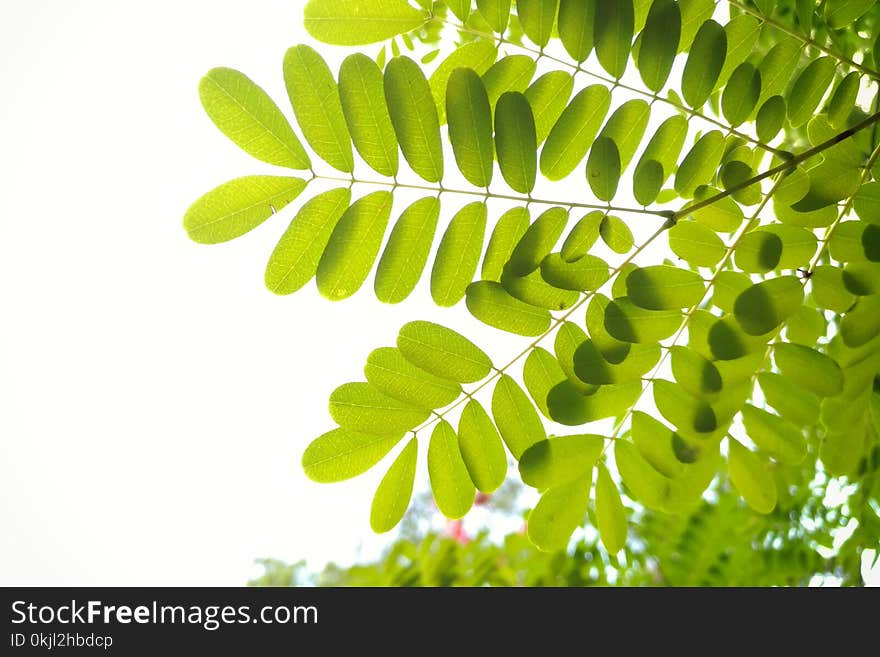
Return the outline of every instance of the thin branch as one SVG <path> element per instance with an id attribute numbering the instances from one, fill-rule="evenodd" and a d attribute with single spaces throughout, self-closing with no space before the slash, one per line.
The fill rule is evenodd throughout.
<path id="1" fill-rule="evenodd" d="M 457 194 L 512 201 L 528 204 L 535 204 L 599 210 L 622 213 L 652 215 L 668 219 L 671 211 L 653 210 L 596 203 L 584 203 L 534 198 L 530 196 L 501 194 L 491 192 L 487 189 L 481 190 L 472 190 L 458 189 L 445 187 L 441 184 L 433 186 L 404 183 L 388 180 L 370 180 L 347 177 L 316 174 L 313 178 L 330 181 L 344 182 L 350 184 L 360 184 L 382 186 L 428 191 L 436 193 Z"/>

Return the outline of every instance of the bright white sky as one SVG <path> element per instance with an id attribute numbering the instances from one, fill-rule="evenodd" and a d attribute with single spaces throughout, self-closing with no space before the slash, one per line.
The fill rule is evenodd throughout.
<path id="1" fill-rule="evenodd" d="M 310 40 L 301 28 L 301 3 L 296 0 L 156 0 L 149 2 L 32 0 L 5 4 L 0 25 L 0 126 L 4 126 L 0 176 L 0 365 L 0 585 L 240 585 L 252 574 L 254 557 L 351 560 L 359 547 L 372 554 L 385 542 L 369 530 L 369 501 L 385 467 L 350 482 L 331 486 L 312 484 L 298 465 L 307 442 L 333 426 L 325 407 L 328 394 L 341 382 L 361 379 L 364 359 L 373 347 L 393 344 L 399 325 L 416 317 L 457 326 L 468 315 L 463 307 L 440 311 L 430 303 L 424 283 L 406 303 L 391 308 L 377 303 L 368 284 L 352 299 L 336 305 L 318 298 L 313 285 L 291 297 L 277 298 L 262 287 L 264 263 L 292 214 L 285 211 L 239 241 L 208 247 L 190 243 L 181 226 L 182 214 L 195 198 L 228 178 L 268 171 L 225 139 L 202 112 L 196 92 L 199 78 L 214 65 L 239 68 L 264 87 L 290 117 L 280 66 L 286 47 Z M 466 320 L 467 334 L 502 357 L 520 350 L 522 342 Z M 341 51 L 320 47 L 335 71 Z"/>

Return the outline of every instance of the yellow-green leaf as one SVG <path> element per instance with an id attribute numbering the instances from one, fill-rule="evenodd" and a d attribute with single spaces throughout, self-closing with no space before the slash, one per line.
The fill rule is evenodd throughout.
<path id="1" fill-rule="evenodd" d="M 512 455 L 517 459 L 532 445 L 546 438 L 543 424 L 532 403 L 520 387 L 509 375 L 502 374 L 494 388 L 491 405 L 492 413 L 496 425 L 504 441 Z"/>
<path id="2" fill-rule="evenodd" d="M 423 25 L 429 18 L 428 12 L 411 7 L 405 0 L 372 0 L 366 3 L 361 0 L 309 0 L 304 9 L 304 25 L 309 34 L 320 42 L 336 45 L 362 45 L 383 41 L 397 35 L 412 31 Z"/>
<path id="3" fill-rule="evenodd" d="M 330 397 L 329 406 L 331 417 L 342 427 L 355 432 L 382 435 L 409 430 L 425 421 L 429 417 L 429 412 L 392 398 L 379 391 L 375 386 L 365 382 L 355 382 L 344 384 L 335 389 Z"/>
<path id="4" fill-rule="evenodd" d="M 328 66 L 319 53 L 309 46 L 301 44 L 290 48 L 285 55 L 283 63 L 284 80 L 293 110 L 304 137 L 315 152 L 330 165 L 343 172 L 353 172 L 354 163 L 350 138 L 336 83 Z"/>
<path id="5" fill-rule="evenodd" d="M 377 435 L 357 433 L 341 428 L 336 428 L 322 435 L 311 442 L 302 456 L 302 466 L 306 474 L 311 480 L 321 483 L 332 483 L 352 478 L 368 470 L 380 460 L 399 442 L 403 435 L 399 432 L 391 435 Z"/>
<path id="6" fill-rule="evenodd" d="M 404 448 L 392 464 L 380 483 L 374 496 L 371 508 L 370 521 L 371 528 L 378 533 L 383 533 L 391 530 L 400 522 L 408 506 L 411 499 L 417 461 L 417 440 L 414 436 Z"/>
<path id="7" fill-rule="evenodd" d="M 734 315 L 745 333 L 755 336 L 762 335 L 776 328 L 800 307 L 803 302 L 803 289 L 798 279 L 793 276 L 783 276 L 763 281 L 753 285 L 738 296 L 734 306 Z"/>
<path id="8" fill-rule="evenodd" d="M 429 444 L 427 459 L 429 476 L 434 498 L 438 508 L 446 517 L 455 519 L 463 517 L 474 503 L 475 491 L 460 451 L 458 438 L 450 424 L 446 420 L 442 420 L 435 425 Z"/>
<path id="9" fill-rule="evenodd" d="M 392 59 L 385 68 L 384 91 L 393 127 L 402 151 L 412 170 L 428 182 L 438 182 L 443 176 L 443 157 L 437 109 L 428 83 L 419 65 L 408 57 L 400 56 Z"/>
<path id="10" fill-rule="evenodd" d="M 349 56 L 343 61 L 339 71 L 339 95 L 344 116 L 354 145 L 366 163 L 380 174 L 390 177 L 396 175 L 398 170 L 398 145 L 385 100 L 382 72 L 372 59 L 359 52 Z"/>
<path id="11" fill-rule="evenodd" d="M 374 283 L 374 291 L 379 300 L 386 303 L 400 303 L 412 292 L 421 276 L 429 255 L 440 211 L 440 202 L 438 197 L 430 196 L 418 200 L 405 209 L 398 219 L 390 235 L 377 267 Z"/>
<path id="12" fill-rule="evenodd" d="M 777 499 L 777 492 L 775 483 L 767 462 L 734 440 L 729 440 L 729 470 L 731 481 L 736 489 L 752 509 L 763 514 L 770 513 L 776 505 Z"/>
<path id="13" fill-rule="evenodd" d="M 462 383 L 468 383 L 481 380 L 488 374 L 492 366 L 491 360 L 482 350 L 469 340 L 455 331 L 431 322 L 416 320 L 403 325 L 398 334 L 397 345 L 404 357 L 413 364 L 439 377 Z"/>
<path id="14" fill-rule="evenodd" d="M 318 265 L 316 279 L 319 292 L 329 300 L 341 300 L 354 294 L 364 282 L 377 256 L 390 215 L 393 199 L 391 192 L 380 190 L 359 199 L 346 210 L 336 225 Z"/>
<path id="15" fill-rule="evenodd" d="M 488 281 L 480 281 L 471 284 L 466 291 L 466 302 L 468 310 L 479 320 L 489 325 L 511 333 L 527 336 L 537 336 L 549 329 L 551 318 L 548 311 L 525 303 L 511 296 L 499 283 Z"/>
<path id="16" fill-rule="evenodd" d="M 542 550 L 551 551 L 564 549 L 568 543 L 574 530 L 581 524 L 586 513 L 590 494 L 592 469 L 581 478 L 546 491 L 528 516 L 527 529 L 529 539 Z"/>
<path id="17" fill-rule="evenodd" d="M 519 92 L 506 92 L 499 98 L 495 113 L 495 146 L 500 170 L 505 180 L 513 190 L 525 194 L 531 193 L 534 186 L 537 168 L 537 140 L 534 121 L 530 105 L 524 95 Z"/>
<path id="18" fill-rule="evenodd" d="M 492 493 L 503 483 L 507 472 L 507 459 L 502 440 L 494 424 L 480 403 L 472 399 L 465 405 L 459 420 L 459 446 L 461 454 L 470 477 L 477 489 L 485 493 Z"/>
<path id="19" fill-rule="evenodd" d="M 431 295 L 437 305 L 449 307 L 454 305 L 464 297 L 466 288 L 472 281 L 481 254 L 486 225 L 486 205 L 482 202 L 476 201 L 462 208 L 452 219 L 439 245 L 431 275 Z"/>
<path id="20" fill-rule="evenodd" d="M 268 94 L 245 75 L 235 70 L 227 68 L 213 68 L 199 82 L 199 96 L 205 111 L 217 127 L 238 146 L 257 159 L 268 163 L 295 169 L 307 169 L 310 165 L 308 156 L 284 115 Z"/>
<path id="21" fill-rule="evenodd" d="M 203 195 L 190 206 L 184 215 L 183 224 L 189 236 L 195 242 L 206 244 L 221 243 L 238 237 L 255 228 L 298 196 L 306 188 L 307 182 L 298 178 L 260 175 L 237 178 L 221 185 Z"/>
<path id="22" fill-rule="evenodd" d="M 449 137 L 457 164 L 463 176 L 475 186 L 484 187 L 490 183 L 492 178 L 494 159 L 493 131 L 490 105 L 483 82 L 477 73 L 468 68 L 458 68 L 451 74 L 446 90 L 446 99 L 445 103 Z"/>
<path id="23" fill-rule="evenodd" d="M 541 490 L 558 486 L 579 478 L 592 469 L 602 451 L 604 440 L 602 436 L 591 434 L 556 436 L 535 443 L 523 452 L 519 460 L 519 470 L 523 483 Z"/>
<path id="24" fill-rule="evenodd" d="M 596 493 L 596 511 L 598 528 L 601 540 L 609 554 L 614 555 L 625 546 L 627 534 L 627 524 L 625 512 L 617 487 L 604 464 L 600 463 L 597 468 Z"/>
<path id="25" fill-rule="evenodd" d="M 379 391 L 393 398 L 419 408 L 432 410 L 444 407 L 456 400 L 462 390 L 458 384 L 431 374 L 409 362 L 397 348 L 389 347 L 382 347 L 372 351 L 368 356 L 364 370 L 367 381 Z"/>
<path id="26" fill-rule="evenodd" d="M 266 286 L 270 291 L 280 295 L 290 294 L 300 289 L 314 277 L 321 257 L 337 223 L 349 206 L 351 194 L 349 188 L 338 188 L 319 194 L 311 199 L 302 206 L 277 244 L 267 264 L 264 278 Z"/>

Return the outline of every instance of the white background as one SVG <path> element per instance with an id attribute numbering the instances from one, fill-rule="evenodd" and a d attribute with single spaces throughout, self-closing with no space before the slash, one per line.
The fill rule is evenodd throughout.
<path id="1" fill-rule="evenodd" d="M 360 540 L 381 544 L 368 530 L 370 496 L 382 472 L 338 486 L 314 485 L 303 475 L 298 461 L 308 441 L 332 427 L 325 405 L 329 392 L 344 380 L 356 380 L 369 349 L 393 342 L 398 325 L 415 315 L 432 318 L 424 295 L 397 308 L 379 307 L 367 285 L 355 299 L 335 305 L 320 299 L 312 286 L 292 297 L 275 297 L 262 286 L 263 267 L 291 214 L 282 214 L 242 239 L 218 247 L 193 244 L 181 227 L 183 212 L 199 195 L 230 178 L 267 170 L 225 139 L 204 115 L 196 93 L 199 77 L 221 64 L 243 70 L 267 90 L 290 117 L 280 69 L 288 46 L 303 41 L 301 3 L 290 0 L 156 0 L 148 2 L 30 0 L 3 3 L 0 30 L 0 479 L 0 584 L 239 585 L 253 574 L 253 558 L 351 558 Z"/>

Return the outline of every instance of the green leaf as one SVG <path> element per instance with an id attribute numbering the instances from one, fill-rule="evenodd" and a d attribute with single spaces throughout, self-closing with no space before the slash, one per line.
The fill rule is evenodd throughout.
<path id="1" fill-rule="evenodd" d="M 829 122 L 834 128 L 839 129 L 845 127 L 846 122 L 853 111 L 856 103 L 860 85 L 861 75 L 858 71 L 853 71 L 844 77 L 836 88 L 828 103 L 827 110 L 827 115 Z"/>
<path id="2" fill-rule="evenodd" d="M 579 296 L 577 292 L 558 288 L 547 283 L 538 271 L 525 276 L 517 276 L 505 270 L 500 281 L 503 288 L 513 297 L 529 305 L 550 310 L 563 310 L 570 307 L 576 303 Z"/>
<path id="3" fill-rule="evenodd" d="M 304 9 L 304 26 L 311 36 L 321 42 L 336 45 L 363 45 L 383 41 L 397 35 L 412 31 L 422 26 L 429 18 L 429 14 L 411 7 L 403 0 L 371 0 L 368 4 L 358 0 L 309 0 Z"/>
<path id="4" fill-rule="evenodd" d="M 405 358 L 413 364 L 439 377 L 462 383 L 468 383 L 478 381 L 488 375 L 492 367 L 491 360 L 482 350 L 465 337 L 452 330 L 437 324 L 425 321 L 411 321 L 401 327 L 398 335 L 397 346 Z"/>
<path id="5" fill-rule="evenodd" d="M 588 339 L 586 333 L 576 324 L 569 321 L 563 321 L 558 329 L 554 343 L 554 348 L 557 361 L 564 375 L 563 380 L 567 379 L 581 394 L 590 395 L 597 391 L 598 386 L 585 383 L 577 374 L 576 369 L 575 356 L 578 350 Z M 555 380 L 554 385 L 560 382 Z"/>
<path id="6" fill-rule="evenodd" d="M 822 57 L 814 60 L 806 66 L 796 79 L 788 97 L 788 117 L 793 127 L 799 127 L 808 121 L 812 116 L 833 80 L 837 65 L 836 61 L 830 57 Z"/>
<path id="7" fill-rule="evenodd" d="M 747 434 L 760 450 L 779 462 L 786 464 L 797 464 L 803 461 L 806 455 L 807 449 L 806 441 L 798 428 L 783 418 L 748 404 L 742 408 L 742 420 Z"/>
<path id="8" fill-rule="evenodd" d="M 582 435 L 556 436 L 537 442 L 524 451 L 519 461 L 519 471 L 523 483 L 541 490 L 556 487 L 581 478 L 592 469 L 601 453 L 604 445 L 604 438 L 598 435 L 584 434 Z"/>
<path id="9" fill-rule="evenodd" d="M 834 29 L 838 29 L 845 28 L 875 6 L 874 0 L 827 0 L 824 9 L 824 15 L 830 26 Z"/>
<path id="10" fill-rule="evenodd" d="M 619 254 L 624 254 L 629 252 L 634 246 L 634 238 L 628 225 L 621 219 L 612 215 L 605 215 L 600 224 L 599 233 L 605 243 L 610 249 Z"/>
<path id="11" fill-rule="evenodd" d="M 856 301 L 856 297 L 846 288 L 843 278 L 843 269 L 830 265 L 821 265 L 815 268 L 810 279 L 812 295 L 818 306 L 839 313 L 843 313 L 849 310 Z"/>
<path id="12" fill-rule="evenodd" d="M 880 225 L 880 182 L 871 182 L 861 186 L 853 199 L 853 206 L 857 214 L 862 220 L 876 225 Z"/>
<path id="13" fill-rule="evenodd" d="M 717 232 L 735 232 L 742 223 L 743 217 L 742 208 L 729 196 L 718 200 L 699 210 L 694 212 L 690 215 L 698 222 Z M 694 204 L 717 195 L 718 190 L 707 185 L 698 187 L 694 192 Z"/>
<path id="14" fill-rule="evenodd" d="M 519 20 L 526 35 L 532 42 L 542 48 L 547 45 L 552 34 L 556 17 L 558 0 L 518 0 L 516 9 Z"/>
<path id="15" fill-rule="evenodd" d="M 766 55 L 759 66 L 759 70 L 762 81 L 762 92 L 759 104 L 772 97 L 783 93 L 788 82 L 802 55 L 802 42 L 792 37 L 784 36 L 779 38 L 776 44 Z"/>
<path id="16" fill-rule="evenodd" d="M 646 461 L 658 472 L 667 477 L 673 478 L 681 476 L 685 470 L 685 461 L 680 460 L 679 455 L 683 456 L 692 462 L 700 451 L 696 444 L 692 447 L 678 434 L 674 432 L 661 422 L 649 415 L 639 411 L 632 412 L 631 433 L 633 442 L 642 458 Z M 678 451 L 673 445 L 679 445 Z"/>
<path id="17" fill-rule="evenodd" d="M 450 424 L 446 420 L 442 420 L 435 425 L 430 440 L 427 459 L 429 475 L 434 498 L 438 508 L 446 517 L 455 519 L 463 517 L 470 509 L 474 501 L 475 491 L 460 451 L 458 438 Z"/>
<path id="18" fill-rule="evenodd" d="M 480 281 L 471 284 L 466 291 L 466 302 L 468 310 L 478 319 L 490 326 L 512 333 L 525 336 L 537 336 L 543 334 L 550 326 L 551 317 L 547 310 L 534 307 L 513 297 L 498 283 L 489 281 Z"/>
<path id="19" fill-rule="evenodd" d="M 400 440 L 403 434 L 399 432 L 391 435 L 374 435 L 357 433 L 341 428 L 336 428 L 322 435 L 311 442 L 302 456 L 302 466 L 306 474 L 311 480 L 321 483 L 331 483 L 349 479 L 365 472 L 382 459 Z"/>
<path id="20" fill-rule="evenodd" d="M 228 241 L 240 236 L 255 228 L 298 196 L 306 188 L 307 182 L 298 178 L 260 175 L 237 178 L 221 185 L 203 195 L 188 208 L 184 216 L 183 225 L 191 240 L 199 243 L 212 244 Z"/>
<path id="21" fill-rule="evenodd" d="M 638 381 L 656 364 L 660 357 L 660 350 L 658 345 L 633 345 L 625 358 L 618 363 L 608 362 L 592 340 L 582 340 L 573 354 L 573 367 L 576 377 L 583 382 L 594 385 L 602 385 Z"/>
<path id="22" fill-rule="evenodd" d="M 527 525 L 528 537 L 540 550 L 555 551 L 564 549 L 568 543 L 574 530 L 582 523 L 588 507 L 592 474 L 591 470 L 581 478 L 563 485 L 548 490 L 542 495 L 534 509 L 529 513 Z"/>
<path id="23" fill-rule="evenodd" d="M 497 59 L 497 49 L 491 41 L 479 40 L 462 45 L 454 51 L 438 66 L 429 78 L 429 84 L 438 112 L 438 117 L 441 125 L 447 121 L 449 97 L 448 83 L 454 73 L 460 68 L 464 68 L 470 73 L 478 78 L 488 70 Z M 462 91 L 470 91 L 470 85 L 466 85 L 454 94 L 455 101 L 460 103 L 462 98 Z M 485 95 L 485 90 L 480 79 L 480 87 Z M 491 132 L 491 117 L 489 123 Z M 459 111 L 463 110 L 459 105 Z"/>
<path id="24" fill-rule="evenodd" d="M 592 85 L 578 92 L 562 113 L 551 130 L 541 152 L 540 164 L 542 173 L 550 180 L 560 180 L 572 172 L 583 159 L 595 137 L 610 106 L 611 96 L 608 90 L 602 85 Z"/>
<path id="25" fill-rule="evenodd" d="M 693 396 L 686 391 L 682 386 L 662 379 L 654 380 L 653 389 L 654 401 L 660 413 L 684 435 L 697 437 L 714 432 L 719 426 L 715 411 L 706 401 Z"/>
<path id="26" fill-rule="evenodd" d="M 417 440 L 414 436 L 399 454 L 380 483 L 373 498 L 370 517 L 370 524 L 373 531 L 379 533 L 383 533 L 391 530 L 400 522 L 408 506 L 411 499 L 417 461 Z"/>
<path id="27" fill-rule="evenodd" d="M 708 333 L 708 343 L 712 354 L 716 359 L 724 361 L 735 360 L 756 352 L 765 347 L 766 341 L 760 336 L 754 336 L 744 332 L 739 323 L 732 315 L 726 315 L 713 323 Z"/>
<path id="28" fill-rule="evenodd" d="M 734 255 L 736 266 L 747 273 L 766 273 L 778 267 L 784 244 L 778 235 L 768 231 L 760 230 L 755 230 L 743 235 L 735 250 Z"/>
<path id="29" fill-rule="evenodd" d="M 494 162 L 494 152 L 491 110 L 485 88 L 479 74 L 468 68 L 457 68 L 450 77 L 446 92 L 446 114 L 448 121 L 448 132 L 457 164 L 463 176 L 472 184 L 479 187 L 485 187 L 491 182 Z"/>
<path id="30" fill-rule="evenodd" d="M 759 513 L 766 514 L 771 512 L 776 505 L 777 499 L 776 486 L 766 461 L 750 451 L 735 440 L 729 440 L 729 470 L 731 482 L 750 507 Z"/>
<path id="31" fill-rule="evenodd" d="M 314 277 L 321 257 L 336 225 L 349 205 L 351 194 L 349 188 L 337 188 L 320 194 L 311 199 L 302 206 L 279 241 L 268 261 L 264 278 L 266 287 L 271 291 L 280 295 L 290 294 L 300 289 Z"/>
<path id="32" fill-rule="evenodd" d="M 579 63 L 586 60 L 593 48 L 595 15 L 597 0 L 560 0 L 558 20 L 558 28 L 559 36 L 565 49 L 572 58 Z"/>
<path id="33" fill-rule="evenodd" d="M 675 168 L 688 131 L 688 122 L 680 115 L 676 114 L 664 121 L 657 129 L 645 149 L 640 162 L 652 160 L 656 161 L 662 165 L 665 177 L 669 175 Z"/>
<path id="34" fill-rule="evenodd" d="M 554 253 L 547 256 L 541 263 L 541 277 L 548 283 L 557 288 L 582 292 L 597 290 L 608 280 L 609 276 L 608 264 L 599 258 L 589 255 L 585 255 L 573 262 L 566 262 L 559 253 Z"/>
<path id="35" fill-rule="evenodd" d="M 823 312 L 817 309 L 803 306 L 791 316 L 786 325 L 786 334 L 789 341 L 800 344 L 811 345 L 816 343 L 825 336 L 828 326 Z"/>
<path id="36" fill-rule="evenodd" d="M 844 284 L 849 291 L 858 296 L 865 296 L 874 295 L 880 293 L 880 265 L 872 262 L 857 262 L 847 264 L 843 272 L 843 280 Z"/>
<path id="37" fill-rule="evenodd" d="M 368 356 L 364 370 L 367 381 L 383 394 L 418 408 L 429 410 L 445 407 L 457 399 L 461 391 L 460 385 L 433 375 L 410 363 L 397 348 L 383 347 L 374 350 Z"/>
<path id="38" fill-rule="evenodd" d="M 553 207 L 544 212 L 530 225 L 516 245 L 511 254 L 505 270 L 516 276 L 525 276 L 538 268 L 543 260 L 553 248 L 564 230 L 569 216 L 567 211 L 560 207 Z"/>
<path id="39" fill-rule="evenodd" d="M 566 237 L 561 248 L 561 257 L 565 262 L 572 263 L 585 256 L 598 239 L 601 223 L 605 214 L 599 210 L 590 212 L 580 219 Z"/>
<path id="40" fill-rule="evenodd" d="M 494 32 L 503 33 L 506 28 L 509 19 L 511 0 L 477 0 L 476 4 L 479 11 Z"/>
<path id="41" fill-rule="evenodd" d="M 676 174 L 674 187 L 681 197 L 690 198 L 694 196 L 698 187 L 710 182 L 723 157 L 725 141 L 721 131 L 714 130 L 703 135 L 694 145 L 682 161 Z"/>
<path id="42" fill-rule="evenodd" d="M 820 408 L 818 398 L 784 376 L 769 372 L 763 372 L 758 375 L 758 381 L 768 404 L 778 411 L 781 416 L 800 426 L 807 427 L 815 425 L 818 421 Z"/>
<path id="43" fill-rule="evenodd" d="M 765 143 L 771 142 L 782 128 L 786 114 L 786 106 L 785 101 L 782 96 L 777 95 L 769 98 L 761 106 L 758 112 L 756 120 L 756 131 L 759 139 Z"/>
<path id="44" fill-rule="evenodd" d="M 782 375 L 786 377 L 820 397 L 833 397 L 843 391 L 844 375 L 838 363 L 830 357 L 812 348 L 802 345 L 787 343 L 777 343 L 774 348 L 774 359 Z"/>
<path id="45" fill-rule="evenodd" d="M 655 0 L 651 5 L 646 21 L 645 27 L 641 34 L 639 51 L 636 57 L 636 64 L 645 86 L 656 93 L 664 86 L 671 70 L 674 59 L 677 54 L 681 29 L 681 13 L 678 4 L 672 0 Z"/>
<path id="46" fill-rule="evenodd" d="M 471 11 L 471 0 L 446 0 L 445 3 L 458 19 L 464 24 L 467 20 Z"/>
<path id="47" fill-rule="evenodd" d="M 609 334 L 620 341 L 636 343 L 656 342 L 671 336 L 680 327 L 682 316 L 679 310 L 649 310 L 638 307 L 632 301 L 625 297 L 615 299 L 609 303 L 605 311 L 604 325 Z"/>
<path id="48" fill-rule="evenodd" d="M 387 244 L 377 266 L 374 283 L 374 290 L 377 298 L 384 303 L 398 303 L 408 297 L 415 287 L 420 278 L 428 258 L 440 211 L 440 202 L 438 197 L 429 196 L 417 200 L 402 212 L 390 234 Z"/>
<path id="49" fill-rule="evenodd" d="M 754 52 L 754 47 L 760 33 L 762 24 L 755 18 L 747 14 L 741 14 L 732 18 L 724 27 L 727 41 L 727 54 L 719 77 L 718 84 L 723 84 L 728 81 L 734 70 Z"/>
<path id="50" fill-rule="evenodd" d="M 514 249 L 530 226 L 530 217 L 528 209 L 524 207 L 515 207 L 504 213 L 497 222 L 490 239 L 482 265 L 481 276 L 483 280 L 499 282 L 505 265 L 509 260 Z"/>
<path id="51" fill-rule="evenodd" d="M 701 276 L 693 271 L 667 265 L 656 265 L 633 270 L 626 278 L 627 295 L 633 304 L 651 310 L 662 310 L 691 307 L 697 305 L 702 299 L 706 290 L 706 286 Z"/>
<path id="52" fill-rule="evenodd" d="M 532 109 L 536 128 L 537 144 L 543 143 L 564 110 L 573 90 L 574 79 L 570 74 L 564 71 L 550 71 L 537 79 L 525 90 L 525 95 Z"/>
<path id="53" fill-rule="evenodd" d="M 540 347 L 534 347 L 527 357 L 523 367 L 523 381 L 529 393 L 541 412 L 549 419 L 550 415 L 547 405 L 547 397 L 551 389 L 567 377 L 556 358 L 546 350 Z"/>
<path id="54" fill-rule="evenodd" d="M 632 443 L 622 440 L 615 440 L 615 462 L 622 480 L 631 496 L 651 509 L 661 509 L 664 505 L 670 491 L 670 480 L 659 472 L 646 460 L 641 456 L 636 448 Z"/>
<path id="55" fill-rule="evenodd" d="M 439 245 L 431 277 L 431 295 L 436 305 L 448 307 L 453 306 L 464 297 L 467 286 L 471 283 L 481 255 L 486 225 L 487 210 L 485 203 L 477 201 L 465 206 L 452 219 Z"/>
<path id="56" fill-rule="evenodd" d="M 626 102 L 619 106 L 609 118 L 601 132 L 599 137 L 606 137 L 612 140 L 617 147 L 621 165 L 621 170 L 625 169 L 637 150 L 650 118 L 650 106 L 644 100 L 634 99 Z"/>
<path id="57" fill-rule="evenodd" d="M 530 446 L 547 438 L 542 421 L 535 411 L 534 406 L 520 387 L 509 375 L 502 374 L 494 388 L 491 405 L 492 413 L 497 427 L 504 441 L 514 458 L 518 460 Z"/>
<path id="58" fill-rule="evenodd" d="M 802 266 L 806 266 L 815 253 L 817 245 L 817 239 L 812 232 L 799 227 L 782 224 L 770 224 L 759 228 L 758 230 L 773 234 L 779 237 L 783 245 L 782 252 L 777 267 L 781 269 L 792 269 Z"/>
<path id="59" fill-rule="evenodd" d="M 594 21 L 594 34 L 596 55 L 603 68 L 613 77 L 620 78 L 623 74 L 628 61 L 634 33 L 634 12 L 632 0 L 620 0 L 613 2 L 596 2 Z"/>
<path id="60" fill-rule="evenodd" d="M 722 99 L 722 109 L 724 116 L 732 127 L 736 127 L 748 119 L 751 115 L 759 99 L 761 90 L 761 81 L 760 74 L 750 62 L 743 62 L 733 72 L 723 92 Z"/>
<path id="61" fill-rule="evenodd" d="M 346 210 L 336 225 L 318 265 L 316 279 L 319 292 L 329 300 L 341 300 L 354 294 L 363 284 L 375 260 L 383 238 L 392 207 L 393 196 L 389 191 L 379 190 L 359 199 Z"/>
<path id="62" fill-rule="evenodd" d="M 820 446 L 819 456 L 827 472 L 833 476 L 842 476 L 851 475 L 857 466 L 862 448 L 863 437 L 858 432 L 850 431 L 827 431 Z"/>
<path id="63" fill-rule="evenodd" d="M 402 56 L 393 58 L 386 66 L 384 80 L 384 91 L 392 123 L 403 154 L 413 171 L 428 182 L 438 182 L 443 176 L 443 157 L 437 110 L 427 81 L 418 64 L 408 57 Z"/>
<path id="64" fill-rule="evenodd" d="M 722 378 L 716 366 L 710 361 L 693 349 L 679 345 L 675 345 L 670 348 L 671 360 L 671 368 L 673 376 L 682 388 L 695 397 L 707 396 L 721 392 L 723 385 Z"/>
<path id="65" fill-rule="evenodd" d="M 500 170 L 505 180 L 512 189 L 523 194 L 530 194 L 534 186 L 537 168 L 537 141 L 534 120 L 529 102 L 521 92 L 506 92 L 499 98 L 495 113 L 495 137 L 496 151 Z"/>
<path id="66" fill-rule="evenodd" d="M 375 386 L 364 382 L 342 384 L 331 393 L 329 405 L 330 413 L 334 420 L 342 427 L 356 432 L 381 435 L 410 430 L 425 421 L 429 417 L 429 412 L 392 398 L 379 391 Z"/>
<path id="67" fill-rule="evenodd" d="M 199 82 L 199 94 L 202 105 L 209 117 L 222 132 L 247 153 L 260 160 L 271 164 L 297 169 L 307 169 L 310 165 L 308 155 L 282 112 L 266 92 L 242 73 L 228 68 L 213 68 Z"/>
<path id="68" fill-rule="evenodd" d="M 536 69 L 536 61 L 526 55 L 511 55 L 503 58 L 490 67 L 482 77 L 489 98 L 490 106 L 494 108 L 502 95 L 507 92 L 524 92 L 531 81 Z"/>
<path id="69" fill-rule="evenodd" d="M 501 486 L 505 479 L 507 471 L 507 458 L 501 438 L 494 424 L 480 403 L 472 399 L 465 405 L 460 417 L 459 426 L 459 446 L 461 454 L 470 477 L 477 489 L 485 493 L 492 493 Z"/>
<path id="70" fill-rule="evenodd" d="M 638 164 L 633 174 L 633 195 L 640 204 L 646 206 L 652 203 L 656 200 L 660 192 L 666 176 L 662 165 L 655 160 L 646 160 L 642 159 Z"/>
<path id="71" fill-rule="evenodd" d="M 680 221 L 668 231 L 668 236 L 670 249 L 678 256 L 692 265 L 707 267 L 714 267 L 724 256 L 726 249 L 725 245 L 715 232 L 703 225 L 694 221 Z"/>
<path id="72" fill-rule="evenodd" d="M 716 272 L 715 277 L 714 292 L 712 300 L 713 305 L 727 313 L 732 313 L 734 308 L 736 299 L 740 293 L 752 285 L 751 278 L 746 274 L 742 272 L 730 270 Z"/>
<path id="73" fill-rule="evenodd" d="M 570 426 L 576 426 L 602 419 L 622 415 L 633 405 L 641 393 L 641 382 L 631 382 L 601 386 L 591 395 L 583 395 L 576 385 L 567 380 L 555 385 L 548 395 L 547 404 L 552 419 L 558 423 Z"/>
<path id="74" fill-rule="evenodd" d="M 740 294 L 734 305 L 734 315 L 745 333 L 756 336 L 765 334 L 775 329 L 800 307 L 803 302 L 803 289 L 798 279 L 793 276 L 783 276 L 757 283 Z"/>
<path id="75" fill-rule="evenodd" d="M 381 70 L 370 58 L 362 54 L 356 53 L 345 58 L 339 70 L 339 95 L 344 116 L 353 142 L 357 150 L 367 164 L 380 174 L 391 177 L 398 173 L 398 145 L 384 96 L 383 77 Z"/>
<path id="76" fill-rule="evenodd" d="M 596 511 L 598 528 L 602 542 L 609 554 L 613 555 L 619 552 L 625 546 L 627 534 L 627 524 L 625 512 L 617 487 L 603 463 L 598 464 L 596 487 Z"/>
<path id="77" fill-rule="evenodd" d="M 330 70 L 321 55 L 308 45 L 297 45 L 287 50 L 283 63 L 284 80 L 293 110 L 303 135 L 315 153 L 336 169 L 345 172 L 353 172 L 354 164 L 350 138 L 336 83 Z"/>
<path id="78" fill-rule="evenodd" d="M 621 173 L 621 163 L 618 149 L 614 141 L 606 137 L 600 137 L 593 143 L 587 163 L 586 173 L 589 184 L 593 192 L 598 199 L 606 201 L 611 201 L 616 193 Z"/>
<path id="79" fill-rule="evenodd" d="M 868 235 L 866 244 L 865 233 L 869 228 L 875 235 L 879 227 L 863 221 L 843 221 L 837 225 L 828 243 L 829 251 L 832 258 L 843 263 L 864 261 L 866 257 L 866 246 L 870 247 L 870 232 Z"/>
<path id="80" fill-rule="evenodd" d="M 681 88 L 684 99 L 691 107 L 700 108 L 709 98 L 720 76 L 727 50 L 727 36 L 723 26 L 712 20 L 708 20 L 700 26 L 695 37 L 686 61 L 682 76 Z"/>

